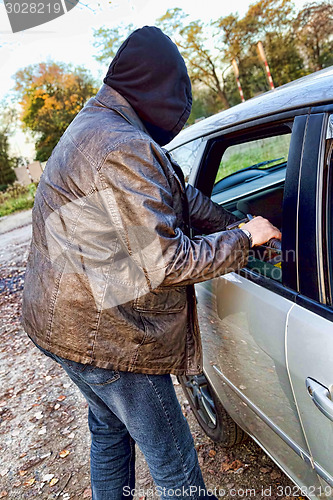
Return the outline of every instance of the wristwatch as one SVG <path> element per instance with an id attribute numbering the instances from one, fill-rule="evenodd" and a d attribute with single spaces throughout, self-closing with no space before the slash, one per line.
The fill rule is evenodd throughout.
<path id="1" fill-rule="evenodd" d="M 250 248 L 254 247 L 253 246 L 253 239 L 251 234 L 248 230 L 241 228 L 241 230 L 245 233 L 249 240 Z"/>

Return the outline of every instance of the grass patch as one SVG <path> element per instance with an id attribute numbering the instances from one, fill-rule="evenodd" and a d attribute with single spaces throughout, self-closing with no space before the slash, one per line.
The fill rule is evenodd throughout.
<path id="1" fill-rule="evenodd" d="M 237 171 L 255 164 L 277 158 L 283 158 L 283 159 L 258 168 L 268 168 L 287 160 L 288 156 L 291 135 L 289 134 L 261 139 L 241 144 L 231 146 L 227 148 L 221 160 L 215 183 L 227 176 Z"/>
<path id="2" fill-rule="evenodd" d="M 5 192 L 0 192 L 0 217 L 8 215 L 19 211 L 26 210 L 32 208 L 34 202 L 34 198 L 37 186 L 36 182 L 28 185 L 29 186 L 24 186 L 18 183 L 14 183 L 14 184 L 8 187 Z"/>

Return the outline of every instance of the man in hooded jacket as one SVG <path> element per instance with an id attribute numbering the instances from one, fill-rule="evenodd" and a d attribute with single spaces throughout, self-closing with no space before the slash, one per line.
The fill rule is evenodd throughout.
<path id="1" fill-rule="evenodd" d="M 202 354 L 193 285 L 246 265 L 250 244 L 261 244 L 281 234 L 268 221 L 259 217 L 245 225 L 245 229 L 222 230 L 236 218 L 191 186 L 185 184 L 181 169 L 163 148 L 183 127 L 191 111 L 191 87 L 185 64 L 175 44 L 157 28 L 146 26 L 133 32 L 121 46 L 111 64 L 101 88 L 71 123 L 51 155 L 39 184 L 33 211 L 33 235 L 26 273 L 22 315 L 24 328 L 35 344 L 46 354 L 61 364 L 89 402 L 88 422 L 91 434 L 91 479 L 93 500 L 116 500 L 133 497 L 135 442 L 144 454 L 161 498 L 203 498 L 207 496 L 191 434 L 176 397 L 170 375 L 195 374 L 202 372 Z M 191 224 L 205 236 L 189 237 Z"/>

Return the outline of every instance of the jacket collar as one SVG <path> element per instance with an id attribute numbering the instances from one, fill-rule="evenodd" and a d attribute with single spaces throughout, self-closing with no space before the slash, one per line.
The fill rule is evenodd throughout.
<path id="1" fill-rule="evenodd" d="M 148 133 L 145 127 L 140 119 L 132 107 L 126 99 L 114 89 L 107 85 L 103 84 L 94 98 L 108 108 L 115 111 L 131 124 L 137 128 L 147 133 Z"/>

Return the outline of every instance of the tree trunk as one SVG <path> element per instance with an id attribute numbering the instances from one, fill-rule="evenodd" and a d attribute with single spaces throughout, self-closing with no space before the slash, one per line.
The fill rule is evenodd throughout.
<path id="1" fill-rule="evenodd" d="M 217 91 L 217 93 L 222 102 L 224 109 L 226 109 L 230 108 L 230 105 L 227 97 L 225 92 L 220 88 L 218 88 Z"/>

